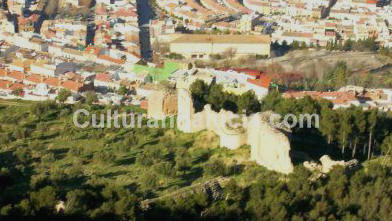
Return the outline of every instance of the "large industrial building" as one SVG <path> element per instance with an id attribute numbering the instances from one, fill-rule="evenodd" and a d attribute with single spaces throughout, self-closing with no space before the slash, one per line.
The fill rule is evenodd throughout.
<path id="1" fill-rule="evenodd" d="M 171 53 L 175 53 L 183 55 L 187 58 L 202 59 L 208 59 L 211 55 L 222 54 L 230 50 L 236 53 L 236 56 L 255 55 L 261 55 L 270 56 L 270 45 L 271 41 L 269 36 L 263 35 L 213 35 L 203 34 L 199 35 L 193 34 L 185 34 L 181 35 L 170 42 L 170 49 Z"/>

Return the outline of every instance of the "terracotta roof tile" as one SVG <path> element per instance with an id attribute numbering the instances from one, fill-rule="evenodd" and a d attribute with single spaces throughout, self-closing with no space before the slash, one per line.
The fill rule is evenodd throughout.
<path id="1" fill-rule="evenodd" d="M 5 77 L 7 73 L 8 72 L 4 69 L 0 69 L 0 77 Z"/>
<path id="2" fill-rule="evenodd" d="M 25 87 L 25 85 L 20 83 L 16 83 L 12 84 L 9 88 L 11 90 L 24 89 Z"/>
<path id="3" fill-rule="evenodd" d="M 68 80 L 61 84 L 63 85 L 60 85 L 64 88 L 74 92 L 79 92 L 82 87 L 84 86 L 83 83 L 75 82 L 77 81 Z"/>
<path id="4" fill-rule="evenodd" d="M 267 88 L 269 88 L 270 82 L 271 84 L 271 79 L 268 77 L 264 75 L 260 75 L 260 77 L 256 79 L 248 79 L 247 81 L 252 84 L 256 85 L 260 87 Z"/>
<path id="5" fill-rule="evenodd" d="M 107 55 L 99 55 L 98 58 L 104 60 L 114 63 L 119 64 L 124 64 L 125 62 L 124 60 L 113 58 Z"/>
<path id="6" fill-rule="evenodd" d="M 10 71 L 12 72 L 8 73 L 8 77 L 18 80 L 23 80 L 25 78 L 25 74 L 21 72 L 17 71 Z"/>
<path id="7" fill-rule="evenodd" d="M 45 85 L 46 84 L 53 87 L 57 87 L 61 85 L 61 80 L 58 78 L 52 77 L 50 77 L 44 80 Z"/>
<path id="8" fill-rule="evenodd" d="M 3 89 L 8 89 L 11 84 L 11 82 L 6 80 L 0 80 L 0 88 Z"/>
<path id="9" fill-rule="evenodd" d="M 97 73 L 95 80 L 103 82 L 112 82 L 112 79 L 110 74 L 103 73 L 99 73 L 98 75 Z"/>
<path id="10" fill-rule="evenodd" d="M 26 79 L 25 80 L 38 84 L 43 82 L 44 78 L 40 75 L 36 74 L 31 74 L 30 76 L 26 77 Z"/>

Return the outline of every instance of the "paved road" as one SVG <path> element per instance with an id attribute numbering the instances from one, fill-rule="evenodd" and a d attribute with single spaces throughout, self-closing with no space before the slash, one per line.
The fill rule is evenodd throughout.
<path id="1" fill-rule="evenodd" d="M 137 5 L 139 20 L 140 36 L 139 34 L 140 41 L 141 53 L 142 57 L 146 60 L 151 61 L 152 55 L 150 39 L 149 26 L 148 26 L 153 16 L 153 12 L 148 0 L 137 0 Z"/>

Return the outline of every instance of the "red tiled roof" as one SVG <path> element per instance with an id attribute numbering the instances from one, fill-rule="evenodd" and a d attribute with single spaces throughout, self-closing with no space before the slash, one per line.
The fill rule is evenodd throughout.
<path id="1" fill-rule="evenodd" d="M 10 71 L 12 72 L 8 73 L 8 77 L 13 78 L 17 80 L 23 80 L 25 78 L 25 74 L 21 72 L 17 71 Z"/>
<path id="2" fill-rule="evenodd" d="M 6 80 L 0 80 L 0 88 L 4 89 L 8 89 L 9 87 L 10 84 L 11 86 L 11 82 Z"/>
<path id="3" fill-rule="evenodd" d="M 65 73 L 65 75 L 69 81 L 70 80 L 79 81 L 79 82 L 83 81 L 83 77 L 79 74 L 77 74 L 73 72 L 69 72 Z"/>
<path id="4" fill-rule="evenodd" d="M 102 73 L 98 73 L 96 76 L 95 80 L 97 80 L 103 82 L 112 82 L 112 79 L 110 74 Z"/>
<path id="5" fill-rule="evenodd" d="M 245 73 L 252 76 L 258 76 L 262 75 L 262 72 L 257 70 L 250 69 L 238 68 L 234 68 L 233 70 L 241 73 Z"/>
<path id="6" fill-rule="evenodd" d="M 20 25 L 24 25 L 28 23 L 29 22 L 33 22 L 33 23 L 37 22 L 40 16 L 41 15 L 35 14 L 31 15 L 30 17 L 26 18 L 22 16 L 18 16 L 18 22 Z"/>
<path id="7" fill-rule="evenodd" d="M 5 69 L 0 69 L 0 77 L 2 77 L 6 76 L 7 72 Z"/>
<path id="8" fill-rule="evenodd" d="M 336 23 L 327 22 L 325 23 L 326 27 L 336 27 Z"/>
<path id="9" fill-rule="evenodd" d="M 75 81 L 69 80 L 66 81 L 61 85 L 62 87 L 71 91 L 77 92 L 80 91 L 80 90 L 84 85 L 81 83 Z"/>
<path id="10" fill-rule="evenodd" d="M 268 77 L 264 75 L 260 75 L 259 78 L 255 79 L 248 79 L 247 81 L 252 84 L 265 88 L 269 88 L 270 82 L 271 84 L 271 79 Z"/>
<path id="11" fill-rule="evenodd" d="M 44 82 L 46 84 L 53 87 L 57 87 L 60 86 L 61 82 L 62 81 L 58 78 L 52 77 L 48 77 L 50 78 L 45 79 Z"/>
<path id="12" fill-rule="evenodd" d="M 16 83 L 12 84 L 9 88 L 11 90 L 24 89 L 25 87 L 25 85 L 20 83 Z"/>
<path id="13" fill-rule="evenodd" d="M 127 9 L 121 8 L 115 12 L 114 15 L 120 17 L 137 17 L 137 14 L 133 11 L 131 9 Z"/>
<path id="14" fill-rule="evenodd" d="M 109 56 L 105 55 L 99 55 L 98 58 L 104 60 L 114 63 L 119 64 L 124 64 L 125 62 L 124 60 L 113 58 Z"/>
<path id="15" fill-rule="evenodd" d="M 97 6 L 95 11 L 96 13 L 96 15 L 105 15 L 107 14 L 107 10 L 105 6 L 102 4 L 101 4 Z"/>
<path id="16" fill-rule="evenodd" d="M 375 0 L 366 0 L 366 3 L 369 4 L 377 4 L 377 1 Z"/>
<path id="17" fill-rule="evenodd" d="M 26 80 L 37 84 L 42 83 L 42 82 L 44 79 L 41 75 L 37 74 L 31 74 L 30 76 L 26 77 L 25 81 Z"/>
<path id="18" fill-rule="evenodd" d="M 98 47 L 92 46 L 88 46 L 86 49 L 86 53 L 89 54 L 93 54 L 97 56 L 99 53 L 100 49 Z"/>
<path id="19" fill-rule="evenodd" d="M 147 110 L 148 108 L 148 101 L 147 100 L 143 100 L 141 101 L 140 102 L 140 108 Z"/>
<path id="20" fill-rule="evenodd" d="M 313 98 L 314 99 L 325 99 L 329 100 L 335 104 L 344 104 L 351 101 L 357 100 L 357 96 L 356 96 L 355 92 L 336 92 L 338 91 L 328 92 L 308 91 L 291 91 L 283 94 L 284 99 L 285 98 L 304 98 L 305 96 L 309 96 Z"/>

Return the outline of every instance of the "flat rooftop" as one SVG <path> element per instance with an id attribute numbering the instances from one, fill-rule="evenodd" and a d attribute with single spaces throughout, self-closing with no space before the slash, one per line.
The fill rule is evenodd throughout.
<path id="1" fill-rule="evenodd" d="M 219 35 L 199 34 L 184 34 L 173 40 L 171 43 L 217 43 L 217 44 L 221 43 L 221 44 L 225 43 L 246 44 L 260 44 L 258 43 L 270 44 L 271 40 L 269 36 L 267 35 Z"/>

